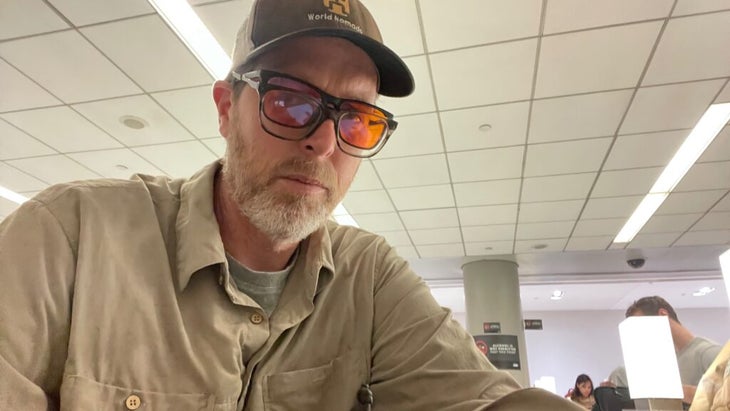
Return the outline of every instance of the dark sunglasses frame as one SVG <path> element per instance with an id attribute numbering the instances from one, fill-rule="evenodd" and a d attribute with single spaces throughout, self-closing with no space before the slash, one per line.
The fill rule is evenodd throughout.
<path id="1" fill-rule="evenodd" d="M 338 98 L 327 93 L 313 85 L 299 78 L 282 73 L 268 70 L 257 70 L 244 73 L 239 73 L 235 71 L 231 73 L 234 81 L 241 81 L 252 87 L 259 95 L 259 117 L 265 130 L 274 137 L 289 141 L 300 141 L 309 137 L 328 119 L 332 119 L 334 123 L 335 133 L 337 137 L 337 144 L 341 151 L 349 155 L 360 158 L 368 158 L 377 154 L 383 147 L 398 125 L 391 113 L 375 105 L 358 100 Z M 313 122 L 309 131 L 302 136 L 294 139 L 275 134 L 264 125 L 262 116 L 272 121 L 264 112 L 263 100 L 266 93 L 271 90 L 284 90 L 302 94 L 315 101 L 320 109 L 319 118 Z M 340 118 L 349 113 L 361 113 L 382 118 L 385 122 L 387 128 L 374 147 L 367 149 L 359 147 L 350 143 L 340 135 Z M 318 94 L 319 100 L 303 91 L 269 83 L 271 78 L 285 78 L 302 84 Z M 384 117 L 376 114 L 354 110 L 340 109 L 345 103 L 354 103 L 367 106 L 382 113 Z M 348 147 L 343 147 L 343 143 Z"/>

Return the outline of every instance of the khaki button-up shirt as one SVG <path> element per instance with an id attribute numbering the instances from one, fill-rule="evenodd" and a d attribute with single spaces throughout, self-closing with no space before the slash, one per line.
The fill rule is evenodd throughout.
<path id="1" fill-rule="evenodd" d="M 0 224 L 0 410 L 127 410 L 357 410 L 357 393 L 362 384 L 371 384 L 375 410 L 475 410 L 520 387 L 507 373 L 495 369 L 475 347 L 473 340 L 432 297 L 427 286 L 380 236 L 330 222 L 301 243 L 301 251 L 274 312 L 269 318 L 253 300 L 238 290 L 229 276 L 226 258 L 213 209 L 213 182 L 220 165 L 216 162 L 186 181 L 137 176 L 128 181 L 100 180 L 54 186 L 23 205 Z"/>

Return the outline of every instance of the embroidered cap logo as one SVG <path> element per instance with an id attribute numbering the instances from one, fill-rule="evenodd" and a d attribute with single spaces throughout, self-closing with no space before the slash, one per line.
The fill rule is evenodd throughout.
<path id="1" fill-rule="evenodd" d="M 332 12 L 343 17 L 347 17 L 350 12 L 349 0 L 323 0 L 324 6 L 328 8 Z"/>

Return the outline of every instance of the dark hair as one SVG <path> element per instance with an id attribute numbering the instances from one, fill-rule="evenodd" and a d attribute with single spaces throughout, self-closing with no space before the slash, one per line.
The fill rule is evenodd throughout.
<path id="1" fill-rule="evenodd" d="M 640 312 L 644 315 L 651 316 L 655 316 L 660 315 L 658 310 L 663 309 L 667 311 L 670 318 L 679 323 L 677 315 L 673 308 L 666 300 L 659 296 L 648 296 L 635 301 L 626 311 L 625 315 L 627 318 Z"/>
<path id="2" fill-rule="evenodd" d="M 574 387 L 570 397 L 572 401 L 573 400 L 579 397 L 582 397 L 579 387 L 579 383 L 590 382 L 591 386 L 591 390 L 588 396 L 593 395 L 594 388 L 593 383 L 591 379 L 588 375 L 584 374 L 580 374 L 576 379 Z"/>

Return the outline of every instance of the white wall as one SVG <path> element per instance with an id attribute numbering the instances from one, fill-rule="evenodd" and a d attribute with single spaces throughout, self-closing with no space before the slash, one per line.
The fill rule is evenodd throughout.
<path id="1" fill-rule="evenodd" d="M 622 357 L 618 332 L 618 325 L 624 318 L 624 312 L 617 310 L 605 311 L 558 311 L 528 312 L 522 313 L 525 319 L 543 319 L 543 330 L 526 330 L 525 334 L 530 380 L 533 382 L 542 376 L 553 376 L 556 380 L 557 393 L 563 395 L 573 385 L 577 376 L 582 373 L 588 374 L 597 386 L 614 368 L 622 363 Z M 678 317 L 683 324 L 696 335 L 710 339 L 722 344 L 730 339 L 730 311 L 726 308 L 707 308 L 703 309 L 677 309 Z"/>

